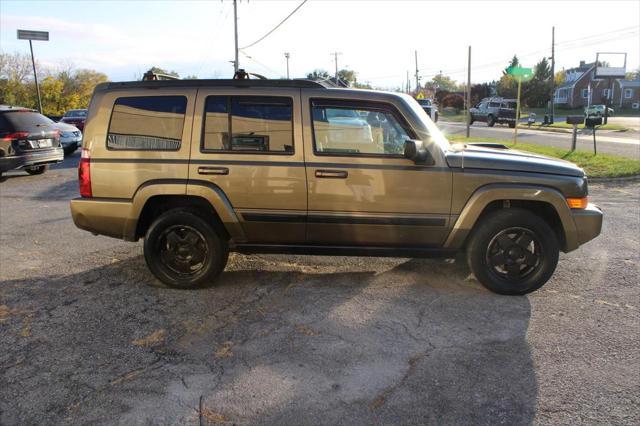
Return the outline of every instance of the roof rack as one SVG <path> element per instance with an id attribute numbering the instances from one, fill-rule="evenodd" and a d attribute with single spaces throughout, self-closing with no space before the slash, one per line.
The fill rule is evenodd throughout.
<path id="1" fill-rule="evenodd" d="M 180 80 L 180 78 L 172 75 L 160 73 L 157 73 L 151 70 L 149 70 L 143 75 L 142 80 L 143 81 L 147 81 L 168 80 Z"/>
<path id="2" fill-rule="evenodd" d="M 175 79 L 171 80 L 150 80 L 123 82 L 110 82 L 101 87 L 108 89 L 127 88 L 149 88 L 172 87 L 244 87 L 303 88 L 313 88 L 317 89 L 321 88 L 325 89 L 333 86 L 320 82 L 304 79 L 277 80 L 247 79 L 202 79 L 184 80 Z"/>

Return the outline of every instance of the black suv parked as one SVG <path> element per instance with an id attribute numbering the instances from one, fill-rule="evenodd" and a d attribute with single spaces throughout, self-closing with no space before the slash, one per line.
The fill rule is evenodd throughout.
<path id="1" fill-rule="evenodd" d="M 469 109 L 470 115 L 470 124 L 476 121 L 486 122 L 489 127 L 493 127 L 496 123 L 503 124 L 508 124 L 510 128 L 514 128 L 516 121 L 516 100 L 499 98 L 495 97 L 496 98 L 484 98 L 477 106 Z"/>
<path id="2" fill-rule="evenodd" d="M 25 108 L 0 105 L 0 174 L 6 171 L 16 169 L 24 169 L 31 175 L 44 173 L 49 164 L 60 162 L 64 157 L 63 149 L 60 145 L 60 133 L 53 121 L 34 110 Z"/>

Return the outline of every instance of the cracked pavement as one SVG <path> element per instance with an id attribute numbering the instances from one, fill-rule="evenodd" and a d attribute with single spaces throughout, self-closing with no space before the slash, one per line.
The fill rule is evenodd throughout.
<path id="1" fill-rule="evenodd" d="M 67 201 L 76 195 L 76 154 L 41 177 L 13 171 L 0 184 L 0 405 L 0 424 L 395 424 L 526 424 L 591 423 L 636 424 L 640 423 L 639 313 L 640 183 L 593 184 L 590 197 L 606 211 L 602 236 L 573 253 L 562 254 L 556 274 L 541 290 L 524 298 L 492 295 L 472 279 L 464 261 L 253 255 L 233 255 L 217 284 L 204 290 L 184 291 L 164 288 L 154 280 L 144 264 L 141 244 L 94 236 L 73 227 Z"/>

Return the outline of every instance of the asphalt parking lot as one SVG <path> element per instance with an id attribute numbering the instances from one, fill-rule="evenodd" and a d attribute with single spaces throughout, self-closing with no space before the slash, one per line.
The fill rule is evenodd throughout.
<path id="1" fill-rule="evenodd" d="M 196 291 L 169 290 L 156 283 L 144 265 L 141 244 L 94 236 L 73 227 L 67 201 L 77 195 L 76 154 L 40 177 L 14 171 L 0 181 L 0 424 L 204 424 L 223 423 L 248 424 L 570 424 L 640 424 L 640 183 L 592 184 L 590 197 L 606 211 L 602 236 L 575 252 L 563 254 L 554 277 L 543 289 L 524 298 L 492 295 L 472 279 L 463 261 L 434 260 L 231 255 L 227 270 L 214 287 Z"/>

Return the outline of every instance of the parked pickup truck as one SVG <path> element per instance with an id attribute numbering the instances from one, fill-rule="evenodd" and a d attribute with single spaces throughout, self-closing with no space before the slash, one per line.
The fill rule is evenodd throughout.
<path id="1" fill-rule="evenodd" d="M 476 121 L 482 122 L 486 122 L 489 127 L 493 127 L 496 123 L 503 124 L 508 124 L 510 128 L 514 128 L 516 121 L 516 100 L 512 99 L 494 98 L 484 98 L 477 106 L 469 109 L 470 115 L 470 124 L 472 124 Z"/>

